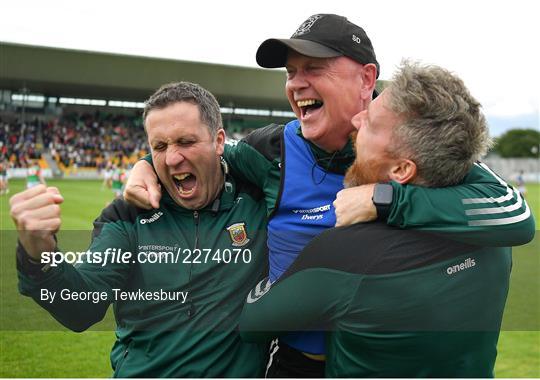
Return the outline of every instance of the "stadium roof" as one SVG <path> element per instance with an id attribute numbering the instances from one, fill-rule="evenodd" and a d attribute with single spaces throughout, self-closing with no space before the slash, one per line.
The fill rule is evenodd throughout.
<path id="1" fill-rule="evenodd" d="M 139 102 L 143 101 L 162 84 L 182 80 L 198 83 L 211 91 L 218 99 L 222 106 L 289 110 L 290 108 L 284 93 L 285 75 L 283 71 L 184 61 L 84 51 L 24 45 L 0 42 L 0 88 L 17 93 L 23 88 L 28 89 L 29 93 L 55 96 L 126 100 Z"/>

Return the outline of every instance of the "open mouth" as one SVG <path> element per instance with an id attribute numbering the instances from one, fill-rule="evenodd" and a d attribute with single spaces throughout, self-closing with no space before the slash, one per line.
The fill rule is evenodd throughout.
<path id="1" fill-rule="evenodd" d="M 302 118 L 309 116 L 311 113 L 320 108 L 323 106 L 323 102 L 319 100 L 315 99 L 306 99 L 298 101 L 297 100 L 297 105 L 300 109 Z"/>
<path id="2" fill-rule="evenodd" d="M 191 173 L 183 173 L 179 174 L 173 175 L 173 180 L 181 196 L 188 196 L 192 194 L 196 188 L 197 180 L 196 176 Z"/>

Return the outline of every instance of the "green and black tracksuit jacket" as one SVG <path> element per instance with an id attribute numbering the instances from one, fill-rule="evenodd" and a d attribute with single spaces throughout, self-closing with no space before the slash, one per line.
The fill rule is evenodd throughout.
<path id="1" fill-rule="evenodd" d="M 496 354 L 496 347 L 508 288 L 511 265 L 511 253 L 509 248 L 481 248 L 456 242 L 423 232 L 399 230 L 380 223 L 368 223 L 327 230 L 311 241 L 296 260 L 277 282 L 262 281 L 249 295 L 240 322 L 241 337 L 249 341 L 263 341 L 286 332 L 323 328 L 327 333 L 326 346 L 326 377 L 492 377 Z"/>
<path id="2" fill-rule="evenodd" d="M 269 265 L 271 281 L 275 281 L 292 263 L 304 246 L 296 237 L 311 232 L 313 238 L 325 229 L 333 227 L 335 222 L 334 211 L 332 203 L 339 188 L 332 192 L 328 183 L 343 175 L 354 159 L 354 152 L 350 142 L 341 151 L 329 153 L 322 150 L 303 138 L 299 122 L 294 120 L 285 126 L 273 125 L 255 131 L 241 141 L 226 147 L 225 154 L 233 173 L 257 185 L 264 191 L 269 215 Z M 402 185 L 392 182 L 394 196 L 390 212 L 386 221 L 388 225 L 402 228 L 429 231 L 442 234 L 458 241 L 484 246 L 509 246 L 527 243 L 534 235 L 534 221 L 529 208 L 517 191 L 507 184 L 482 163 L 476 163 L 460 185 L 446 188 L 428 188 L 411 185 Z M 297 350 L 313 354 L 324 353 L 324 334 L 288 334 L 282 340 Z M 301 165 L 297 163 L 306 157 L 310 162 Z M 319 203 L 313 204 L 313 198 Z M 364 241 L 357 241 L 358 246 Z"/>
<path id="3" fill-rule="evenodd" d="M 104 265 L 86 262 L 76 267 L 65 263 L 43 272 L 31 265 L 20 246 L 18 252 L 19 288 L 21 293 L 31 297 L 65 326 L 76 331 L 82 331 L 103 318 L 109 305 L 113 304 L 117 325 L 116 334 L 117 338 L 111 353 L 111 361 L 115 377 L 256 377 L 262 375 L 266 361 L 266 347 L 241 341 L 237 328 L 238 320 L 246 295 L 267 273 L 266 234 L 266 211 L 261 195 L 244 185 L 238 187 L 231 178 L 216 202 L 201 210 L 195 211 L 179 208 L 166 193 L 159 208 L 150 211 L 138 209 L 121 200 L 115 200 L 94 223 L 93 237 L 88 252 L 104 252 L 109 248 L 133 253 L 134 261 L 127 263 L 108 263 Z M 97 303 L 60 300 L 59 294 L 53 303 L 40 301 L 40 292 L 43 288 L 60 293 L 64 289 L 81 292 L 106 292 L 107 300 Z M 186 302 L 157 299 L 115 300 L 114 288 L 133 294 L 139 292 L 188 292 Z M 134 255 L 140 252 L 156 252 L 162 261 L 143 256 L 143 261 Z"/>

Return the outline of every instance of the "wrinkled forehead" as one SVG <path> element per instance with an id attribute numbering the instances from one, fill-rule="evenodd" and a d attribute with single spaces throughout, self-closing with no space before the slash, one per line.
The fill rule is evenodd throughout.
<path id="1" fill-rule="evenodd" d="M 148 112 L 145 122 L 146 131 L 149 138 L 158 137 L 162 139 L 173 138 L 184 135 L 190 135 L 194 136 L 205 137 L 211 134 L 210 127 L 204 123 L 200 115 L 200 111 L 198 105 L 191 102 L 177 102 L 162 108 L 155 108 Z"/>
<path id="2" fill-rule="evenodd" d="M 185 114 L 189 113 L 193 114 L 197 114 L 199 119 L 201 118 L 200 107 L 194 100 L 190 99 L 185 99 L 179 100 L 172 101 L 158 105 L 153 106 L 152 108 L 148 110 L 145 116 L 144 123 L 146 124 L 148 119 L 152 116 L 155 119 L 159 117 L 163 117 L 169 114 L 173 113 L 177 116 L 182 113 Z"/>

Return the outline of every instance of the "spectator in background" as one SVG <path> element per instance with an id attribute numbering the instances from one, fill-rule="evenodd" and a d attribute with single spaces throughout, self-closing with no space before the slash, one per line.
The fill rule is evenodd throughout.
<path id="1" fill-rule="evenodd" d="M 116 164 L 124 163 L 130 165 L 149 151 L 143 129 L 137 116 L 119 115 L 104 115 L 97 112 L 93 114 L 81 114 L 71 113 L 58 118 L 45 121 L 36 119 L 26 122 L 0 120 L 0 157 L 4 157 L 16 168 L 26 168 L 30 166 L 32 160 L 41 159 L 44 151 L 48 150 L 61 169 L 84 168 L 94 168 L 103 169 L 107 161 L 112 161 Z"/>
<path id="2" fill-rule="evenodd" d="M 105 187 L 109 189 L 113 188 L 112 187 L 112 178 L 114 169 L 113 165 L 109 162 L 108 162 L 103 170 L 103 181 L 101 189 L 103 190 Z"/>
<path id="3" fill-rule="evenodd" d="M 522 170 L 520 170 L 519 174 L 516 180 L 518 190 L 522 197 L 525 198 L 526 194 L 526 186 L 524 176 L 524 171 Z"/>
<path id="4" fill-rule="evenodd" d="M 124 188 L 124 185 L 127 180 L 127 176 L 126 171 L 123 164 L 121 164 L 114 168 L 111 177 L 111 188 L 114 194 L 115 199 L 121 199 Z"/>
<path id="5" fill-rule="evenodd" d="M 124 162 L 133 163 L 139 158 L 140 152 L 148 153 L 148 146 L 144 137 L 144 130 L 132 118 L 125 116 L 104 117 L 98 114 L 94 115 L 79 115 L 71 114 L 49 124 L 44 132 L 43 142 L 55 153 L 55 159 L 64 167 L 69 168 L 75 165 L 80 167 L 104 168 L 103 162 L 112 161 L 117 165 Z"/>
<path id="6" fill-rule="evenodd" d="M 42 154 L 42 150 L 37 148 L 37 138 L 38 132 L 41 126 L 41 122 L 34 119 L 31 123 L 24 124 L 17 121 L 13 123 L 2 122 L 0 127 L 1 155 L 5 158 L 16 168 L 26 168 L 31 164 L 30 160 L 40 159 Z"/>
<path id="7" fill-rule="evenodd" d="M 0 157 L 0 195 L 8 194 L 9 193 L 9 189 L 8 176 L 7 170 L 9 166 L 8 162 L 1 156 Z"/>
<path id="8" fill-rule="evenodd" d="M 31 163 L 27 170 L 26 183 L 27 181 L 26 188 L 29 189 L 38 185 L 41 184 L 45 185 L 46 184 L 40 167 L 38 163 L 36 161 L 35 163 Z"/>

